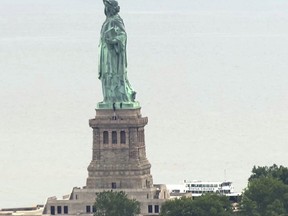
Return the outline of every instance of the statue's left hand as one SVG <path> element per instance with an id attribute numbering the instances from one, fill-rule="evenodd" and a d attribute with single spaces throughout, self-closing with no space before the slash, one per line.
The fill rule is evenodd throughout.
<path id="1" fill-rule="evenodd" d="M 109 38 L 104 39 L 106 40 L 106 43 L 111 44 L 116 44 L 117 42 L 117 40 L 115 39 Z"/>

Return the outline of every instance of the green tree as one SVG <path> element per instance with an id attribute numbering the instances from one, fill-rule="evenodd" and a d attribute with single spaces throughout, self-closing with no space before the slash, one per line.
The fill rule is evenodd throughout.
<path id="1" fill-rule="evenodd" d="M 171 200 L 166 201 L 162 206 L 160 215 L 163 216 L 219 216 L 228 216 L 232 215 L 232 211 L 231 204 L 227 197 L 214 194 L 206 194 L 199 197 L 194 200 L 190 198 L 183 197 L 179 199 Z"/>
<path id="2" fill-rule="evenodd" d="M 288 169 L 282 166 L 278 167 L 275 163 L 272 167 L 254 167 L 252 171 L 252 175 L 250 176 L 248 186 L 245 190 L 243 194 L 242 200 L 240 205 L 241 209 L 242 215 L 249 216 L 288 216 L 288 190 L 287 179 Z"/>
<path id="3" fill-rule="evenodd" d="M 207 194 L 200 197 L 194 201 L 195 208 L 201 210 L 202 214 L 199 214 L 199 216 L 205 215 L 214 216 L 226 216 L 231 215 L 232 211 L 232 208 L 231 203 L 226 196 L 222 196 L 215 194 Z M 198 216 L 198 214 L 195 214 L 195 216 Z"/>
<path id="4" fill-rule="evenodd" d="M 140 213 L 140 203 L 134 199 L 130 200 L 127 196 L 127 194 L 122 191 L 118 192 L 110 191 L 103 191 L 105 192 L 97 193 L 96 201 L 94 205 L 96 209 L 94 216 L 132 216 L 136 215 Z"/>
<path id="5" fill-rule="evenodd" d="M 288 168 L 283 166 L 282 165 L 278 166 L 275 164 L 269 167 L 267 166 L 262 167 L 260 166 L 257 167 L 255 165 L 252 170 L 252 174 L 248 180 L 250 181 L 261 177 L 272 177 L 278 179 L 283 182 L 283 183 L 288 185 Z"/>

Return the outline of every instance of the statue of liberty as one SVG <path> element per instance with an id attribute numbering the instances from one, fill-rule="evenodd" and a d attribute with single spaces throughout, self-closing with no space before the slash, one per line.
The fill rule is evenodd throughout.
<path id="1" fill-rule="evenodd" d="M 101 32 L 101 36 L 99 46 L 99 69 L 98 67 L 99 77 L 97 77 L 101 80 L 102 84 L 103 102 L 99 103 L 98 106 L 102 105 L 107 108 L 110 107 L 111 109 L 111 104 L 114 106 L 119 103 L 122 109 L 122 104 L 130 105 L 134 106 L 135 102 L 134 103 L 136 92 L 132 88 L 128 80 L 127 75 L 127 59 L 126 50 L 127 36 L 125 31 L 125 27 L 122 18 L 118 14 L 120 8 L 116 0 L 103 0 L 105 7 L 105 11 L 106 19 L 102 26 Z"/>

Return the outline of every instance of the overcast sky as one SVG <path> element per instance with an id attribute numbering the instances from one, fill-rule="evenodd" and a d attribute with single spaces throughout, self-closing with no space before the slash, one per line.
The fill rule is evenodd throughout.
<path id="1" fill-rule="evenodd" d="M 270 165 L 274 163 L 288 166 L 287 156 L 288 124 L 288 68 L 287 64 L 288 54 L 288 0 L 177 0 L 122 0 L 120 14 L 124 20 L 128 36 L 128 73 L 129 81 L 137 92 L 137 97 L 142 107 L 142 114 L 150 119 L 145 129 L 147 156 L 152 165 L 152 172 L 155 183 L 177 183 L 185 179 L 211 181 L 231 180 L 239 192 L 245 187 L 253 165 Z M 68 194 L 74 186 L 84 186 L 87 176 L 87 167 L 91 161 L 92 133 L 87 121 L 94 117 L 96 104 L 102 100 L 101 85 L 97 78 L 97 53 L 100 28 L 104 20 L 102 0 L 0 0 L 0 132 L 0 208 L 44 204 L 48 197 Z"/>

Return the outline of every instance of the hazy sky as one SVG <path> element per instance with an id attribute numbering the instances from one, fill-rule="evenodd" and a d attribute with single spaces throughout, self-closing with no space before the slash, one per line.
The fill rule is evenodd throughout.
<path id="1" fill-rule="evenodd" d="M 130 82 L 137 92 L 137 99 L 141 103 L 143 115 L 150 119 L 145 129 L 147 156 L 152 165 L 152 172 L 155 183 L 178 183 L 184 179 L 210 181 L 232 180 L 236 189 L 240 191 L 245 187 L 253 165 L 270 165 L 274 163 L 288 166 L 287 154 L 288 128 L 288 65 L 288 4 L 287 0 L 177 0 L 121 0 L 120 5 L 128 36 L 128 74 Z M 92 132 L 88 125 L 88 120 L 94 117 L 96 104 L 102 100 L 101 85 L 97 78 L 97 61 L 99 33 L 104 19 L 102 0 L 0 0 L 0 132 L 0 208 L 44 204 L 48 197 L 68 194 L 74 186 L 84 186 L 88 174 L 86 170 L 92 158 Z"/>

